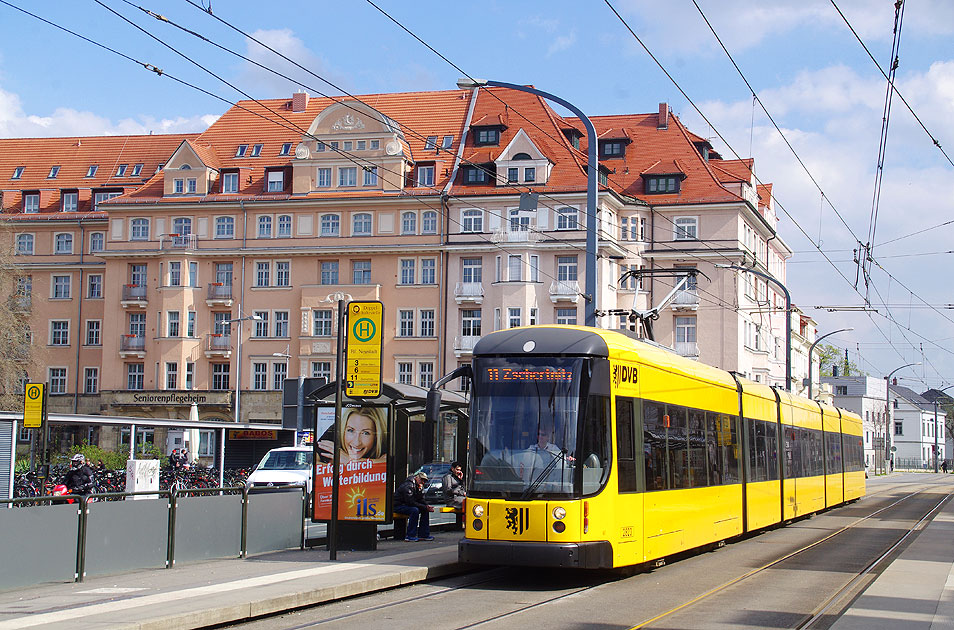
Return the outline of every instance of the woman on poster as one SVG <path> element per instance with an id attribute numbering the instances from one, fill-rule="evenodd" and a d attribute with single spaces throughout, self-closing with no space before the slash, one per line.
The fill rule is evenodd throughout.
<path id="1" fill-rule="evenodd" d="M 386 462 L 388 438 L 385 409 L 380 407 L 363 407 L 359 408 L 345 409 L 339 431 L 340 456 L 342 464 L 357 460 L 371 460 L 375 462 Z M 327 439 L 318 442 L 322 460 L 331 461 L 333 454 L 333 442 Z"/>

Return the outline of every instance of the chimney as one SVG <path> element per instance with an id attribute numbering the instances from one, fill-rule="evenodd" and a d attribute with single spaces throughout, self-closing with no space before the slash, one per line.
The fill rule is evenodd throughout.
<path id="1" fill-rule="evenodd" d="M 658 116 L 657 129 L 668 129 L 669 110 L 668 103 L 663 102 L 659 104 L 659 111 Z"/>
<path id="2" fill-rule="evenodd" d="M 309 98 L 307 92 L 300 91 L 293 94 L 292 101 L 292 112 L 302 112 L 306 111 Z"/>

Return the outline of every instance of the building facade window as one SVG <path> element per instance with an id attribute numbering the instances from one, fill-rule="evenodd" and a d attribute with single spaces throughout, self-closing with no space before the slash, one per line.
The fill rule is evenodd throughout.
<path id="1" fill-rule="evenodd" d="M 576 209 L 571 207 L 562 207 L 557 210 L 557 230 L 574 230 L 578 229 L 578 213 Z"/>
<path id="2" fill-rule="evenodd" d="M 401 218 L 401 234 L 416 234 L 416 213 L 411 211 L 402 213 Z"/>
<path id="3" fill-rule="evenodd" d="M 316 187 L 320 188 L 324 188 L 331 187 L 331 175 L 332 173 L 331 168 L 317 168 Z"/>
<path id="4" fill-rule="evenodd" d="M 50 394 L 67 394 L 67 368 L 57 367 L 52 367 L 48 369 L 49 379 L 49 390 Z"/>
<path id="5" fill-rule="evenodd" d="M 239 189 L 239 174 L 236 172 L 225 172 L 222 176 L 221 188 L 223 193 L 238 193 Z"/>
<path id="6" fill-rule="evenodd" d="M 283 362 L 273 363 L 273 384 L 272 389 L 274 390 L 281 391 L 283 387 L 283 383 L 287 376 L 287 363 Z"/>
<path id="7" fill-rule="evenodd" d="M 313 336 L 332 336 L 332 311 L 327 309 L 322 309 L 320 310 L 313 310 Z"/>
<path id="8" fill-rule="evenodd" d="M 71 276 L 67 275 L 54 275 L 52 285 L 52 299 L 69 299 L 71 296 Z"/>
<path id="9" fill-rule="evenodd" d="M 461 335 L 465 337 L 481 337 L 481 309 L 461 309 Z"/>
<path id="10" fill-rule="evenodd" d="M 522 315 L 520 307 L 508 307 L 508 328 L 513 328 L 518 327 L 522 325 Z"/>
<path id="11" fill-rule="evenodd" d="M 567 282 L 577 281 L 577 256 L 557 256 L 557 277 L 558 281 Z"/>
<path id="12" fill-rule="evenodd" d="M 429 210 L 422 213 L 421 230 L 422 234 L 436 234 L 438 226 L 437 221 L 438 216 L 436 211 Z"/>
<path id="13" fill-rule="evenodd" d="M 226 363 L 214 363 L 212 366 L 212 390 L 226 390 L 230 389 L 230 365 Z"/>
<path id="14" fill-rule="evenodd" d="M 61 233 L 55 235 L 55 254 L 73 254 L 73 235 L 69 233 Z"/>
<path id="15" fill-rule="evenodd" d="M 61 195 L 61 212 L 76 212 L 78 209 L 78 192 L 63 192 Z"/>
<path id="16" fill-rule="evenodd" d="M 353 284 L 360 285 L 371 284 L 371 260 L 365 260 L 363 261 L 353 261 Z"/>
<path id="17" fill-rule="evenodd" d="M 275 316 L 274 337 L 287 338 L 289 335 L 289 311 L 275 311 L 274 316 Z"/>
<path id="18" fill-rule="evenodd" d="M 57 346 L 69 346 L 69 320 L 51 320 L 50 335 L 50 345 Z"/>
<path id="19" fill-rule="evenodd" d="M 16 240 L 16 255 L 34 255 L 34 246 L 35 238 L 33 234 L 22 233 L 17 235 Z"/>
<path id="20" fill-rule="evenodd" d="M 268 337 L 269 329 L 269 311 L 254 311 L 255 323 L 255 327 L 253 333 L 253 337 L 264 338 Z"/>
<path id="21" fill-rule="evenodd" d="M 177 261 L 169 261 L 168 280 L 168 286 L 176 287 L 181 285 L 181 262 Z"/>
<path id="22" fill-rule="evenodd" d="M 413 364 L 410 362 L 398 362 L 398 383 L 409 385 L 413 384 Z"/>
<path id="23" fill-rule="evenodd" d="M 40 197 L 38 193 L 28 193 L 23 195 L 23 211 L 26 213 L 38 213 L 39 211 Z"/>
<path id="24" fill-rule="evenodd" d="M 481 233 L 483 230 L 482 223 L 483 214 L 482 210 L 476 209 L 466 209 L 462 211 L 461 231 L 465 233 Z"/>
<path id="25" fill-rule="evenodd" d="M 577 308 L 556 308 L 556 324 L 569 325 L 577 325 Z"/>
<path id="26" fill-rule="evenodd" d="M 376 186 L 378 183 L 378 171 L 377 167 L 364 167 L 363 180 L 363 186 Z"/>
<path id="27" fill-rule="evenodd" d="M 86 346 L 101 346 L 101 321 L 97 320 L 87 320 L 86 325 Z"/>
<path id="28" fill-rule="evenodd" d="M 140 390 L 144 389 L 144 363 L 126 363 L 126 375 L 127 379 L 126 388 L 129 390 Z"/>
<path id="29" fill-rule="evenodd" d="M 417 187 L 434 187 L 435 171 L 435 166 L 431 165 L 417 166 Z"/>
<path id="30" fill-rule="evenodd" d="M 268 262 L 258 261 L 260 262 L 256 262 L 256 287 L 266 287 L 270 286 L 270 263 Z"/>
<path id="31" fill-rule="evenodd" d="M 283 237 L 287 238 L 292 236 L 292 215 L 279 215 L 277 223 L 277 236 L 281 238 Z"/>
<path id="32" fill-rule="evenodd" d="M 326 214 L 321 216 L 320 221 L 320 236 L 339 236 L 339 216 L 335 214 Z"/>
<path id="33" fill-rule="evenodd" d="M 272 238 L 272 216 L 260 216 L 258 219 L 258 238 Z"/>
<path id="34" fill-rule="evenodd" d="M 275 272 L 276 286 L 285 287 L 290 286 L 290 261 L 277 261 L 275 264 Z"/>
<path id="35" fill-rule="evenodd" d="M 419 365 L 419 386 L 423 388 L 430 388 L 434 381 L 434 364 L 431 362 L 421 362 Z"/>
<path id="36" fill-rule="evenodd" d="M 144 218 L 136 218 L 131 220 L 130 226 L 130 240 L 149 240 L 149 220 Z"/>
<path id="37" fill-rule="evenodd" d="M 431 285 L 436 284 L 436 259 L 430 258 L 425 258 L 421 260 L 421 284 L 429 284 Z"/>
<path id="38" fill-rule="evenodd" d="M 166 390 L 176 390 L 178 386 L 178 362 L 166 362 Z"/>
<path id="39" fill-rule="evenodd" d="M 94 232 L 90 234 L 89 245 L 89 249 L 90 253 L 95 253 L 105 251 L 105 234 L 101 232 Z"/>
<path id="40" fill-rule="evenodd" d="M 463 283 L 480 283 L 482 280 L 482 258 L 462 258 L 462 271 L 461 278 Z"/>
<path id="41" fill-rule="evenodd" d="M 320 265 L 320 277 L 322 285 L 337 285 L 339 282 L 338 272 L 339 268 L 338 261 L 322 261 Z"/>
<path id="42" fill-rule="evenodd" d="M 372 221 L 371 214 L 367 213 L 359 213 L 353 216 L 353 223 L 352 234 L 356 236 L 371 235 L 371 227 Z"/>
<path id="43" fill-rule="evenodd" d="M 414 336 L 414 310 L 399 310 L 398 315 L 399 324 L 398 331 L 398 337 L 410 337 Z"/>
<path id="44" fill-rule="evenodd" d="M 338 171 L 339 176 L 338 187 L 355 187 L 357 184 L 357 167 L 339 167 Z"/>
<path id="45" fill-rule="evenodd" d="M 432 309 L 424 309 L 420 311 L 420 337 L 435 337 L 435 311 Z"/>
<path id="46" fill-rule="evenodd" d="M 400 259 L 400 270 L 399 283 L 403 285 L 412 285 L 415 283 L 416 273 L 416 261 L 413 259 Z"/>
<path id="47" fill-rule="evenodd" d="M 252 389 L 260 391 L 266 390 L 268 385 L 268 364 L 264 362 L 254 362 L 253 365 Z"/>
<path id="48" fill-rule="evenodd" d="M 313 378 L 324 378 L 326 383 L 331 381 L 332 365 L 330 361 L 311 361 L 311 374 Z"/>
<path id="49" fill-rule="evenodd" d="M 98 393 L 99 368 L 95 367 L 85 367 L 84 382 L 84 394 L 94 394 Z"/>
<path id="50" fill-rule="evenodd" d="M 674 240 L 696 240 L 698 237 L 698 217 L 677 217 L 674 221 Z"/>

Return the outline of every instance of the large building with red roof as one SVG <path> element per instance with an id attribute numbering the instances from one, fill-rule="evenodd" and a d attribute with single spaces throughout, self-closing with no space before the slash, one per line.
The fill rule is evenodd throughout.
<path id="1" fill-rule="evenodd" d="M 201 134 L 0 140 L 0 181 L 3 227 L 19 273 L 17 302 L 31 318 L 34 344 L 48 351 L 46 373 L 26 376 L 49 383 L 54 411 L 186 418 L 188 404 L 142 405 L 140 391 L 202 392 L 201 418 L 230 420 L 235 416 L 232 395 L 239 380 L 242 422 L 278 422 L 277 390 L 285 377 L 334 375 L 337 299 L 380 300 L 385 304 L 383 380 L 425 386 L 468 359 L 479 336 L 504 327 L 584 321 L 587 138 L 580 120 L 561 116 L 537 96 L 505 89 L 478 89 L 318 99 L 299 92 L 293 98 L 239 102 Z M 661 104 L 658 113 L 592 117 L 597 132 L 599 162 L 597 287 L 594 298 L 600 326 L 651 332 L 633 312 L 645 315 L 655 341 L 677 352 L 769 384 L 784 384 L 784 302 L 770 283 L 719 265 L 748 264 L 784 282 L 790 250 L 778 233 L 771 188 L 755 181 L 753 160 L 726 160 Z M 797 349 L 815 337 L 811 321 L 793 314 Z"/>

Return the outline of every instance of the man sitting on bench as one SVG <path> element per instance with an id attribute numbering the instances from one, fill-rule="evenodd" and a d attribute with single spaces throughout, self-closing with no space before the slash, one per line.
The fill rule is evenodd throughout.
<path id="1" fill-rule="evenodd" d="M 427 479 L 427 475 L 423 472 L 419 472 L 409 477 L 397 487 L 393 499 L 393 511 L 398 513 L 407 515 L 408 519 L 405 541 L 410 542 L 435 540 L 430 534 L 429 523 L 429 513 L 435 511 L 433 507 L 425 503 L 422 488 Z"/>

